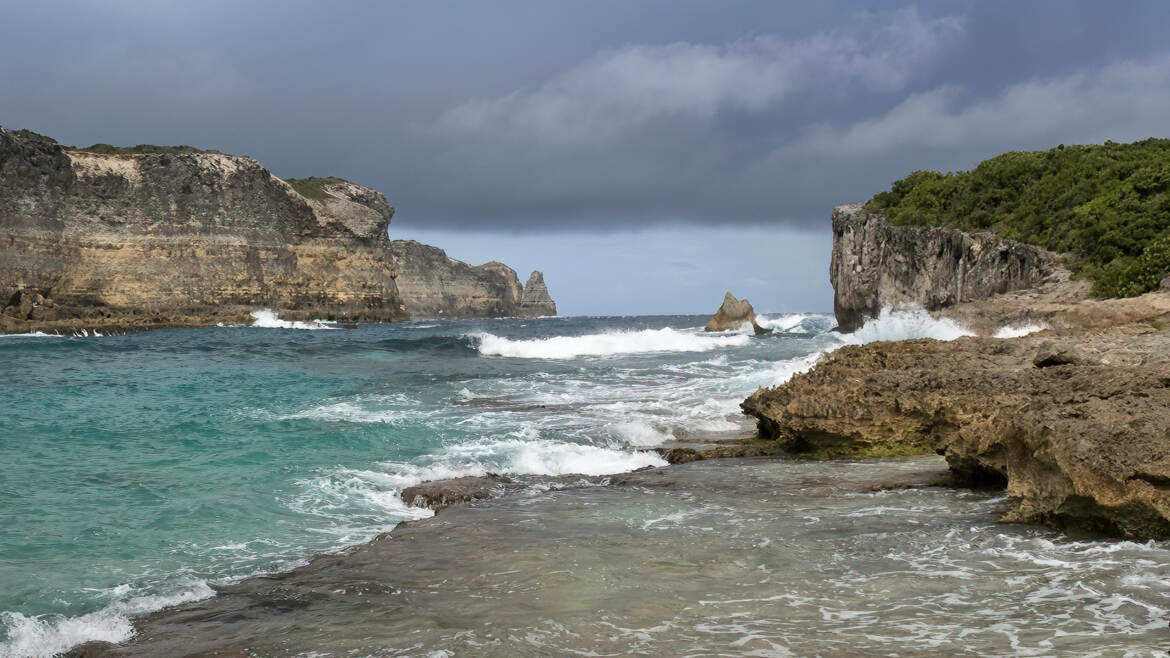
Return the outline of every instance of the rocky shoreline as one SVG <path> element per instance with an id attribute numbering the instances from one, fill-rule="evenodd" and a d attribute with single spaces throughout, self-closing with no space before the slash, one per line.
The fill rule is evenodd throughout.
<path id="1" fill-rule="evenodd" d="M 1069 280 L 1068 273 L 1049 259 L 1040 286 L 1008 292 L 999 289 L 1019 287 L 1030 277 L 1009 268 L 998 282 L 982 273 L 980 287 L 964 286 L 961 274 L 973 271 L 958 258 L 951 267 L 934 266 L 936 284 L 924 288 L 956 292 L 950 303 L 941 304 L 935 316 L 950 318 L 984 335 L 950 341 L 918 340 L 844 347 L 826 356 L 812 370 L 774 388 L 760 390 L 742 404 L 743 411 L 757 419 L 761 437 L 777 440 L 791 453 L 818 456 L 879 456 L 936 452 L 945 456 L 959 482 L 1003 484 L 1013 505 L 1003 520 L 1039 523 L 1139 539 L 1170 537 L 1170 331 L 1170 290 L 1124 299 L 1088 299 L 1088 283 Z M 886 306 L 923 301 L 887 291 L 884 283 L 890 260 L 866 255 L 885 248 L 881 245 L 863 249 L 834 248 L 834 282 L 840 298 L 871 297 Z M 871 233 L 882 233 L 880 215 L 847 207 L 834 214 L 835 236 L 851 235 L 842 226 L 854 221 Z M 939 239 L 939 229 L 898 228 L 899 249 L 931 249 Z M 997 239 L 996 250 L 1014 262 L 1028 247 Z M 989 337 L 1003 326 L 1038 332 L 1021 337 Z M 849 308 L 838 319 L 844 325 L 854 324 L 859 309 Z M 950 242 L 966 245 L 966 238 L 951 236 Z"/>

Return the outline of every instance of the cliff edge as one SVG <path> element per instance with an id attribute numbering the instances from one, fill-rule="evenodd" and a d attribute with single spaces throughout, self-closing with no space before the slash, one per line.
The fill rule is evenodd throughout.
<path id="1" fill-rule="evenodd" d="M 534 271 L 522 287 L 516 272 L 506 265 L 493 261 L 475 267 L 449 257 L 442 249 L 410 240 L 391 241 L 390 249 L 398 271 L 397 283 L 406 309 L 414 318 L 495 317 L 530 317 L 556 315 L 556 305 L 550 297 L 541 272 Z"/>
<path id="2" fill-rule="evenodd" d="M 822 457 L 888 456 L 932 452 L 945 455 L 957 483 L 1005 486 L 1010 506 L 1004 521 L 1039 523 L 1141 539 L 1170 537 L 1170 329 L 1170 289 L 1122 299 L 1089 299 L 1089 282 L 1071 280 L 1046 251 L 985 234 L 967 235 L 956 230 L 890 227 L 880 214 L 849 205 L 834 211 L 833 281 L 840 325 L 850 330 L 884 305 L 919 304 L 984 333 L 948 342 L 928 339 L 848 345 L 824 355 L 812 370 L 775 387 L 759 389 L 740 406 L 758 421 L 759 433 L 789 452 Z M 996 332 L 998 328 L 1027 326 L 1024 331 Z"/>
<path id="3" fill-rule="evenodd" d="M 198 325 L 244 319 L 249 310 L 266 306 L 290 318 L 325 318 L 354 321 L 393 321 L 407 318 L 395 284 L 386 231 L 394 211 L 381 193 L 340 179 L 328 179 L 316 199 L 308 199 L 251 158 L 187 148 L 105 152 L 73 150 L 35 132 L 0 130 L 0 329 L 11 331 L 89 327 L 139 328 Z"/>
<path id="4" fill-rule="evenodd" d="M 1008 291 L 1032 288 L 1058 273 L 1057 255 L 1041 248 L 986 233 L 969 234 L 953 229 L 890 225 L 881 211 L 870 211 L 859 203 L 836 207 L 832 214 L 833 246 L 829 278 L 834 289 L 834 310 L 840 330 L 850 332 L 861 326 L 866 318 L 876 317 L 883 306 L 918 306 L 933 311 L 964 302 L 984 299 Z"/>

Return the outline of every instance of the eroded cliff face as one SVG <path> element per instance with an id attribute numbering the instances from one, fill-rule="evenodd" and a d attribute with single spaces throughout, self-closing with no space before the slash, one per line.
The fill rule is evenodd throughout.
<path id="1" fill-rule="evenodd" d="M 380 193 L 342 180 L 324 186 L 324 200 L 307 200 L 251 158 L 193 150 L 168 153 L 101 154 L 70 150 L 43 136 L 0 128 L 0 321 L 5 331 L 96 326 L 146 327 L 202 324 L 243 319 L 248 310 L 267 306 L 290 318 L 316 317 L 355 321 L 401 320 L 407 318 L 396 288 L 386 229 L 394 212 Z"/>
<path id="2" fill-rule="evenodd" d="M 515 271 L 503 264 L 494 261 L 478 266 L 472 266 L 451 258 L 441 249 L 414 241 L 394 240 L 390 246 L 398 271 L 397 283 L 406 309 L 414 318 L 467 317 L 530 317 L 555 315 L 557 310 L 539 271 L 533 272 L 526 285 L 522 286 Z"/>
<path id="3" fill-rule="evenodd" d="M 871 212 L 858 203 L 835 208 L 832 215 L 833 247 L 829 278 L 834 288 L 834 310 L 841 331 L 854 331 L 869 317 L 876 317 L 883 306 L 919 306 L 932 311 L 959 303 L 983 299 L 1008 291 L 1032 288 L 1057 272 L 1056 255 L 1040 248 L 999 237 L 989 233 L 969 234 L 953 229 L 898 226 L 890 225 L 880 212 Z"/>

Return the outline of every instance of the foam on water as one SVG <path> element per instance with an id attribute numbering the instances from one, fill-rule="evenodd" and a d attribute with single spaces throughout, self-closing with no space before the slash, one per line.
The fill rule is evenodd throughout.
<path id="1" fill-rule="evenodd" d="M 1019 325 L 1008 325 L 1001 328 L 992 337 L 1005 339 L 1021 337 L 1050 328 L 1046 324 L 1040 323 L 1030 323 Z"/>
<path id="2" fill-rule="evenodd" d="M 787 332 L 799 327 L 805 320 L 812 317 L 808 314 L 795 313 L 797 314 L 784 314 L 773 316 L 757 315 L 756 321 L 761 327 L 781 332 Z"/>
<path id="3" fill-rule="evenodd" d="M 935 319 L 924 309 L 893 310 L 888 307 L 884 307 L 878 317 L 869 319 L 858 329 L 852 333 L 841 335 L 842 340 L 851 344 L 862 344 L 880 341 L 896 341 L 920 338 L 930 338 L 938 340 L 948 341 L 976 334 L 962 324 L 947 318 Z"/>
<path id="4" fill-rule="evenodd" d="M 250 326 L 257 328 L 276 328 L 283 329 L 316 330 L 337 329 L 337 323 L 318 319 L 307 321 L 295 321 L 281 320 L 274 311 L 262 309 L 250 312 L 253 322 Z"/>
<path id="5" fill-rule="evenodd" d="M 228 557 L 246 565 L 231 572 L 231 578 L 289 567 L 310 554 L 366 541 L 403 520 L 429 516 L 431 511 L 408 506 L 399 499 L 403 488 L 425 481 L 492 472 L 519 475 L 612 474 L 665 463 L 657 453 L 638 451 L 678 437 L 747 434 L 752 429 L 737 405 L 757 388 L 778 385 L 813 367 L 822 354 L 847 344 L 926 337 L 949 341 L 972 333 L 954 321 L 933 319 L 924 311 L 884 311 L 851 335 L 830 334 L 831 316 L 810 314 L 763 317 L 761 324 L 779 332 L 761 339 L 737 333 L 705 334 L 695 327 L 697 317 L 663 321 L 651 319 L 559 319 L 538 325 L 527 320 L 440 325 L 362 326 L 352 332 L 300 336 L 274 342 L 260 332 L 230 332 L 233 349 L 217 351 L 213 366 L 196 343 L 176 343 L 189 357 L 176 357 L 170 343 L 148 370 L 156 376 L 178 358 L 189 359 L 166 383 L 179 392 L 203 369 L 213 376 L 196 393 L 223 389 L 223 365 L 237 367 L 227 396 L 177 398 L 169 403 L 214 430 L 215 450 L 241 447 L 244 461 L 264 458 L 257 443 L 273 435 L 290 442 L 267 448 L 285 469 L 292 456 L 310 455 L 309 465 L 264 494 L 282 515 L 320 538 L 232 533 L 207 543 L 187 564 L 200 573 L 217 574 Z M 50 654 L 90 639 L 121 640 L 131 632 L 129 616 L 211 593 L 203 581 L 179 591 L 161 577 L 142 576 L 132 592 L 66 609 L 89 614 L 32 616 L 13 611 L 0 616 L 0 657 Z M 163 340 L 193 341 L 194 333 L 159 333 L 77 344 L 112 360 L 119 345 Z M 39 359 L 56 359 L 62 348 L 47 341 L 13 340 L 3 350 L 39 350 Z M 327 323 L 288 322 L 260 310 L 253 327 L 328 329 Z M 1154 585 L 1159 564 L 1136 565 L 1128 583 Z M 915 565 L 955 572 L 965 567 L 942 564 L 933 556 L 917 555 Z M 907 513 L 887 504 L 865 513 L 899 516 Z M 214 425 L 217 406 L 223 404 L 230 425 Z M 119 369 L 87 380 L 106 382 L 127 372 Z M 54 366 L 38 376 L 50 382 L 60 369 Z M 135 369 L 150 352 L 133 352 Z M 103 392 L 102 387 L 82 386 L 89 396 Z M 18 601 L 2 607 L 28 612 Z M 135 410 L 150 400 L 133 398 Z M 218 585 L 228 578 L 222 574 L 209 581 Z M 317 345 L 343 337 L 327 349 Z M 1018 559 L 1005 551 L 997 559 Z M 1069 560 L 1044 554 L 1040 559 Z"/>
<path id="6" fill-rule="evenodd" d="M 7 639 L 0 647 L 0 658 L 47 658 L 63 652 L 74 646 L 88 641 L 123 642 L 134 635 L 131 617 L 188 602 L 200 600 L 214 595 L 214 590 L 204 581 L 193 581 L 171 594 L 134 596 L 125 597 L 98 611 L 74 617 L 59 615 L 49 615 L 34 617 L 12 612 L 0 612 L 0 628 L 4 629 Z M 126 587 L 113 594 L 124 594 Z"/>
<path id="7" fill-rule="evenodd" d="M 0 334 L 0 338 L 65 338 L 66 336 L 59 334 L 51 334 L 38 331 L 27 333 Z"/>
<path id="8" fill-rule="evenodd" d="M 752 338 L 741 334 L 708 336 L 697 333 L 669 328 L 636 331 L 617 331 L 577 336 L 558 336 L 537 339 L 515 340 L 483 332 L 469 334 L 481 355 L 536 359 L 567 359 L 583 356 L 601 356 L 621 354 L 664 352 L 703 352 L 721 348 L 746 345 Z"/>

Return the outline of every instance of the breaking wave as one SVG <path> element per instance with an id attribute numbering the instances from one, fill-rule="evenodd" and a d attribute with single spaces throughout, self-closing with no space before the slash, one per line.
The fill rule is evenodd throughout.
<path id="1" fill-rule="evenodd" d="M 663 352 L 702 352 L 721 348 L 745 346 L 752 338 L 746 335 L 727 335 L 707 336 L 696 333 L 668 328 L 637 331 L 617 331 L 577 336 L 557 336 L 546 338 L 522 340 L 514 340 L 483 332 L 469 334 L 481 355 L 537 359 L 566 359 L 584 356 Z"/>
<path id="2" fill-rule="evenodd" d="M 74 617 L 58 615 L 31 616 L 13 612 L 0 612 L 0 628 L 6 636 L 5 642 L 0 645 L 0 658 L 46 658 L 62 653 L 79 644 L 91 641 L 122 642 L 135 635 L 131 617 L 192 601 L 200 600 L 214 595 L 214 590 L 204 581 L 196 580 L 187 583 L 171 595 L 149 595 L 124 598 L 98 611 Z M 128 585 L 110 592 L 115 596 L 128 594 Z"/>
<path id="3" fill-rule="evenodd" d="M 801 328 L 801 324 L 812 316 L 808 314 L 783 314 L 773 317 L 762 315 L 757 315 L 756 320 L 757 324 L 764 328 L 780 332 L 786 332 Z"/>
<path id="4" fill-rule="evenodd" d="M 924 338 L 948 341 L 976 334 L 962 324 L 947 318 L 935 319 L 924 309 L 893 310 L 887 307 L 882 309 L 878 317 L 867 320 L 864 325 L 852 333 L 841 335 L 841 339 L 847 344 L 862 344 L 880 341 L 895 341 Z"/>
<path id="5" fill-rule="evenodd" d="M 249 313 L 254 321 L 250 326 L 257 328 L 272 328 L 289 329 L 310 330 L 337 329 L 337 323 L 318 319 L 307 321 L 291 321 L 279 319 L 276 313 L 268 309 L 262 309 Z"/>

